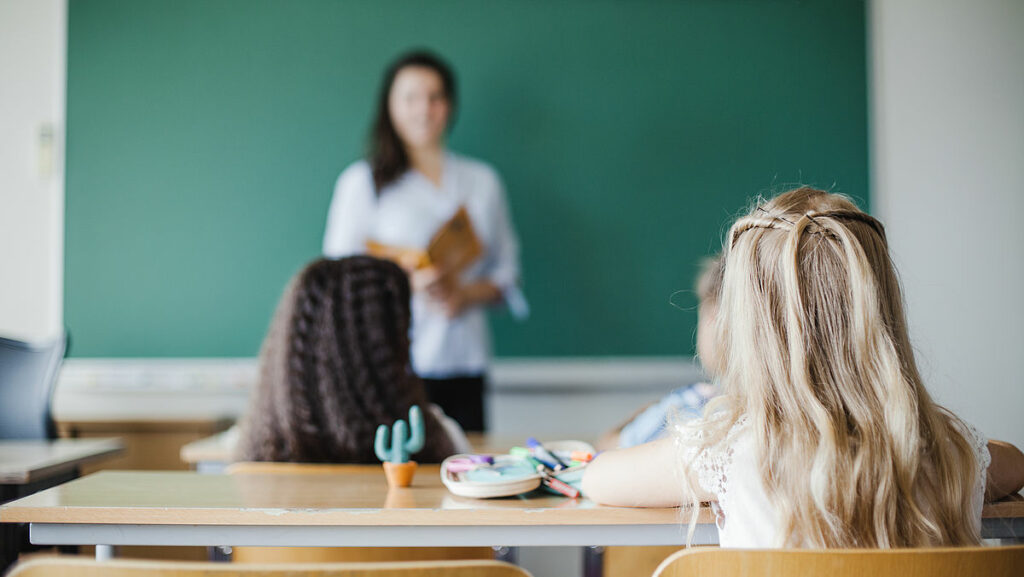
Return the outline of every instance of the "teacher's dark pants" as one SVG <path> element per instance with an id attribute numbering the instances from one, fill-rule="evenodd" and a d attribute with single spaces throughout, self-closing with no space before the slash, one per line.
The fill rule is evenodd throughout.
<path id="1" fill-rule="evenodd" d="M 486 430 L 485 421 L 484 400 L 485 379 L 483 375 L 440 379 L 422 379 L 426 388 L 428 398 L 434 403 L 440 406 L 447 415 L 455 420 L 466 432 L 482 432 Z"/>

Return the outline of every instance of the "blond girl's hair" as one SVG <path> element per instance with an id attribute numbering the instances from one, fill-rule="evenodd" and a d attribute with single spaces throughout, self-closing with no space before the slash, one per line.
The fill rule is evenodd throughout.
<path id="1" fill-rule="evenodd" d="M 725 269 L 719 319 L 726 363 L 722 379 L 724 397 L 708 406 L 697 450 L 720 443 L 741 417 L 752 432 L 764 487 L 781 517 L 784 547 L 907 547 L 976 544 L 980 538 L 970 504 L 977 478 L 977 461 L 962 422 L 934 403 L 922 384 L 909 341 L 900 288 L 889 254 L 883 226 L 844 196 L 801 187 L 758 206 L 732 226 L 725 244 Z M 686 481 L 696 487 L 692 474 Z"/>

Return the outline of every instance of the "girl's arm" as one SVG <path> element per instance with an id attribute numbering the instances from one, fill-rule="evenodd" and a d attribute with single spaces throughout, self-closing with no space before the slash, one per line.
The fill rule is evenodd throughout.
<path id="1" fill-rule="evenodd" d="M 587 466 L 582 483 L 583 495 L 603 505 L 630 507 L 676 507 L 692 501 L 691 496 L 686 493 L 680 474 L 679 453 L 672 438 L 667 438 L 630 448 L 604 452 Z M 715 497 L 702 491 L 698 496 L 701 501 L 715 501 Z"/>
<path id="2" fill-rule="evenodd" d="M 1024 487 L 1024 454 L 1012 444 L 995 440 L 989 440 L 988 449 L 991 456 L 991 463 L 988 469 L 985 496 L 985 501 L 994 501 L 1018 492 Z"/>

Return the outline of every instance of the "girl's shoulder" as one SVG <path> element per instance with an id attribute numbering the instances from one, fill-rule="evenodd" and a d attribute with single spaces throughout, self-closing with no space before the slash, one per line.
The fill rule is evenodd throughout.
<path id="1" fill-rule="evenodd" d="M 976 426 L 952 414 L 951 419 L 953 425 L 963 436 L 966 441 L 973 450 L 977 463 L 982 486 L 984 486 L 988 468 L 991 463 L 991 457 L 988 447 L 988 439 Z"/>
<path id="2" fill-rule="evenodd" d="M 708 448 L 723 448 L 736 442 L 745 436 L 749 429 L 749 418 L 745 415 L 740 415 L 733 420 L 721 414 L 686 420 L 677 420 L 674 425 L 675 432 L 680 441 L 687 444 L 702 445 Z"/>
<path id="3" fill-rule="evenodd" d="M 676 423 L 674 435 L 683 463 L 693 471 L 701 488 L 723 500 L 729 476 L 728 472 L 737 456 L 742 459 L 748 458 L 747 451 L 751 445 L 750 425 L 746 416 L 740 416 L 730 423 L 722 415 L 718 415 L 689 421 Z"/>
<path id="4" fill-rule="evenodd" d="M 369 163 L 364 159 L 360 159 L 348 165 L 340 174 L 336 182 L 336 189 L 344 188 L 348 189 L 353 187 L 364 188 L 371 190 L 373 189 L 373 181 L 372 172 Z"/>

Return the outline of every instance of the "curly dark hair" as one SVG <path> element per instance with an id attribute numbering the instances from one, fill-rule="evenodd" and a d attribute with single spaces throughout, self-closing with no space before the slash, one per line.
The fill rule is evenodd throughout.
<path id="1" fill-rule="evenodd" d="M 243 460 L 325 463 L 377 463 L 373 448 L 376 426 L 407 418 L 411 405 L 423 407 L 426 443 L 415 459 L 424 462 L 438 462 L 456 451 L 452 441 L 430 409 L 423 383 L 412 371 L 409 357 L 410 287 L 405 274 L 395 263 L 358 255 L 338 260 L 320 259 L 309 264 L 291 280 L 282 297 L 261 350 L 260 377 L 236 455 Z"/>

